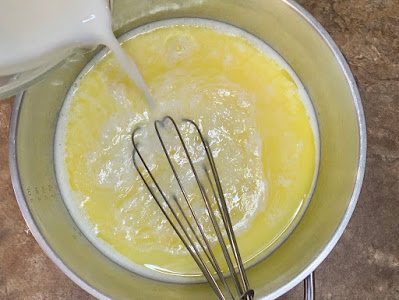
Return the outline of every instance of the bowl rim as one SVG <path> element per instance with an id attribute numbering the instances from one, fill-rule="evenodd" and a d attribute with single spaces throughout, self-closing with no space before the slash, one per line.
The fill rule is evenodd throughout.
<path id="1" fill-rule="evenodd" d="M 342 235 L 351 217 L 357 202 L 361 189 L 364 176 L 366 162 L 367 140 L 365 119 L 360 95 L 354 78 L 349 66 L 340 50 L 331 37 L 318 21 L 308 12 L 301 6 L 293 0 L 284 0 L 285 3 L 308 23 L 324 42 L 333 54 L 341 69 L 345 77 L 350 89 L 356 113 L 359 133 L 359 156 L 355 182 L 353 191 L 347 208 L 345 214 L 331 238 L 320 252 L 306 268 L 293 279 L 268 295 L 259 299 L 274 299 L 282 295 L 294 287 L 302 281 L 320 265 L 332 250 Z M 40 231 L 28 207 L 21 185 L 16 152 L 16 144 L 17 128 L 22 100 L 23 100 L 24 92 L 17 94 L 12 110 L 9 133 L 9 159 L 11 179 L 16 199 L 24 219 L 28 226 L 33 236 L 41 248 L 57 267 L 75 283 L 93 296 L 99 299 L 113 299 L 109 296 L 99 291 L 72 271 L 61 259 L 48 243 Z"/>

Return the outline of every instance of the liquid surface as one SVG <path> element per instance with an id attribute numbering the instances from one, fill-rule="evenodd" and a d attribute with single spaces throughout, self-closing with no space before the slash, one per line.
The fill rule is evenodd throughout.
<path id="1" fill-rule="evenodd" d="M 200 277 L 198 268 L 180 242 L 145 188 L 132 163 L 131 133 L 137 126 L 157 117 L 169 114 L 178 119 L 183 117 L 192 119 L 199 125 L 209 140 L 219 173 L 243 260 L 248 265 L 261 259 L 282 241 L 299 219 L 307 204 L 315 180 L 318 157 L 318 136 L 314 113 L 303 87 L 290 68 L 274 51 L 252 36 L 228 25 L 204 20 L 185 19 L 158 23 L 135 30 L 125 37 L 123 48 L 136 62 L 157 104 L 157 111 L 155 115 L 145 100 L 145 96 L 123 71 L 112 54 L 102 54 L 83 73 L 71 90 L 64 104 L 57 129 L 55 151 L 57 176 L 64 200 L 74 219 L 91 242 L 107 255 L 132 271 L 161 280 L 182 282 Z M 157 156 L 153 140 L 147 136 L 142 146 L 144 152 L 150 159 Z M 173 180 L 158 166 L 155 158 L 153 167 L 164 183 Z"/>

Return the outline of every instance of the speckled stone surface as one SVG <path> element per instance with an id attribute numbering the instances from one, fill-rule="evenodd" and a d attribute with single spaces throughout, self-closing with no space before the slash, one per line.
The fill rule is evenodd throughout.
<path id="1" fill-rule="evenodd" d="M 331 35 L 341 49 L 347 59 L 357 81 L 362 98 L 366 117 L 368 140 L 367 165 L 363 187 L 355 212 L 344 234 L 332 252 L 316 271 L 317 299 L 382 299 L 386 300 L 399 299 L 399 0 L 300 0 L 299 3 L 312 13 Z M 0 299 L 94 299 L 70 280 L 50 261 L 32 237 L 19 211 L 11 185 L 8 163 L 8 125 L 13 99 L 0 101 Z M 301 284 L 282 297 L 282 300 L 301 299 L 303 291 Z"/>

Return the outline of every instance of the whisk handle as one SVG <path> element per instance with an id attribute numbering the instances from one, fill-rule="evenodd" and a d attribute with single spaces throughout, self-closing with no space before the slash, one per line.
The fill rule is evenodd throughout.
<path id="1" fill-rule="evenodd" d="M 304 281 L 304 300 L 314 300 L 315 298 L 315 277 L 314 272 L 313 272 L 308 275 L 308 276 Z"/>

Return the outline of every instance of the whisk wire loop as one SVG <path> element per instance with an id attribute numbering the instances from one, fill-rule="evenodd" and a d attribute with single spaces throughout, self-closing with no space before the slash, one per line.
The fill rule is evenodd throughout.
<path id="1" fill-rule="evenodd" d="M 188 198 L 187 194 L 181 181 L 174 165 L 169 155 L 164 142 L 160 133 L 158 126 L 164 123 L 167 119 L 171 120 L 174 127 L 183 146 L 185 152 L 188 158 L 189 162 L 198 184 L 201 192 L 202 197 L 206 198 L 206 194 L 201 186 L 198 176 L 194 168 L 192 161 L 180 132 L 174 120 L 170 117 L 166 117 L 161 121 L 158 120 L 154 122 L 157 135 L 172 171 L 191 213 L 208 250 L 209 251 L 204 250 L 205 253 L 209 253 L 212 258 L 208 257 L 208 258 L 223 284 L 233 300 L 233 298 L 218 263 L 214 255 L 209 242 L 200 223 L 196 213 L 191 204 Z M 180 205 L 180 209 L 183 215 L 186 215 L 183 211 Z M 191 226 L 191 228 L 194 234 L 196 233 Z M 178 203 L 177 198 L 176 201 Z M 187 217 L 184 218 L 187 219 Z"/>
<path id="2" fill-rule="evenodd" d="M 222 188 L 214 159 L 208 143 L 207 143 L 202 134 L 200 129 L 196 123 L 188 119 L 183 120 L 192 124 L 195 128 L 201 140 L 202 144 L 205 149 L 210 166 L 215 180 L 215 184 L 218 190 L 219 196 L 219 201 L 216 201 L 222 214 L 223 219 L 230 243 L 233 248 L 233 253 L 235 256 L 235 258 L 240 275 L 243 280 L 244 287 L 245 291 L 251 291 L 249 287 L 249 283 L 246 275 L 234 233 L 233 228 L 228 210 L 224 196 L 223 190 Z M 206 171 L 207 177 L 210 175 Z M 211 184 L 212 190 L 214 186 Z M 218 199 L 216 196 L 215 194 L 215 198 Z"/>
<path id="3" fill-rule="evenodd" d="M 237 289 L 237 292 L 240 296 L 243 292 L 240 284 L 225 243 L 218 223 L 217 222 L 208 197 L 202 184 L 193 162 L 189 153 L 185 142 L 175 121 L 171 117 L 167 116 L 161 121 L 155 121 L 155 126 L 159 140 L 160 141 L 165 154 L 172 169 L 175 177 L 182 191 L 184 190 L 182 183 L 179 179 L 179 177 L 174 167 L 170 157 L 167 151 L 163 140 L 160 134 L 158 126 L 161 122 L 163 125 L 166 120 L 170 120 L 172 124 L 183 147 L 185 154 L 187 158 L 201 194 L 203 201 L 204 199 L 205 206 L 215 231 L 216 235 L 221 247 L 222 251 L 227 263 L 230 272 L 233 276 L 235 288 Z M 186 200 L 194 217 L 195 213 L 187 199 L 187 197 L 185 197 Z M 209 243 L 203 233 L 203 236 L 206 242 L 208 249 L 211 249 Z M 196 218 L 197 224 L 202 234 L 203 232 L 199 223 Z M 221 273 L 220 268 L 217 268 L 217 274 Z M 223 283 L 224 283 L 224 277 L 220 276 Z M 205 147 L 206 152 L 210 147 Z M 202 138 L 201 141 L 203 143 L 205 142 Z M 227 290 L 230 291 L 226 285 Z M 215 257 L 212 255 L 213 259 Z M 200 131 L 197 132 L 200 134 Z"/>
<path id="4" fill-rule="evenodd" d="M 211 222 L 237 293 L 242 300 L 251 300 L 254 296 L 254 291 L 250 289 L 234 233 L 232 224 L 213 156 L 208 143 L 203 136 L 199 127 L 194 121 L 187 119 L 181 120 L 193 126 L 200 139 L 207 161 L 210 167 L 210 173 L 204 162 L 202 167 L 211 188 L 211 196 L 216 204 L 221 219 L 221 223 L 228 239 L 229 245 L 226 244 L 225 240 L 210 199 L 200 178 L 186 144 L 177 124 L 172 117 L 167 116 L 161 120 L 155 120 L 154 125 L 157 136 L 172 172 L 182 194 L 184 202 L 187 206 L 196 226 L 194 228 L 189 217 L 179 202 L 179 200 L 175 194 L 171 196 L 177 209 L 176 211 L 168 197 L 159 185 L 139 150 L 135 138 L 138 131 L 141 127 L 136 128 L 132 133 L 133 153 L 133 159 L 134 165 L 149 192 L 184 245 L 204 275 L 219 299 L 227 299 L 217 283 L 216 279 L 207 264 L 210 264 L 220 280 L 229 299 L 235 299 L 223 273 L 206 234 L 197 214 L 191 203 L 190 198 L 179 175 L 175 165 L 168 150 L 162 134 L 160 128 L 166 128 L 166 123 L 170 121 L 184 152 L 195 180 L 206 210 L 206 214 Z M 147 180 L 137 163 L 137 155 L 146 173 L 151 180 Z M 235 267 L 230 253 L 232 253 L 236 265 Z M 201 249 L 207 260 L 201 256 Z M 161 203 L 162 199 L 166 203 L 166 207 Z M 159 198 L 156 191 L 162 196 Z M 188 225 L 184 226 L 182 221 Z M 180 214 L 183 220 L 179 219 Z"/>
<path id="5" fill-rule="evenodd" d="M 206 264 L 203 260 L 195 244 L 185 230 L 180 220 L 164 194 L 160 188 L 157 182 L 150 171 L 141 154 L 138 150 L 134 138 L 132 140 L 134 145 L 133 158 L 133 162 L 135 167 L 138 172 L 140 177 L 149 191 L 151 195 L 156 202 L 158 206 L 186 248 L 197 264 L 211 286 L 214 291 L 221 299 L 225 299 L 222 292 L 218 286 L 215 280 Z M 136 154 L 138 155 L 145 169 L 151 178 L 154 184 L 158 190 L 178 224 L 187 238 L 188 243 L 176 226 L 162 205 L 159 199 L 144 176 L 144 175 L 140 170 L 137 164 L 136 158 Z"/>

